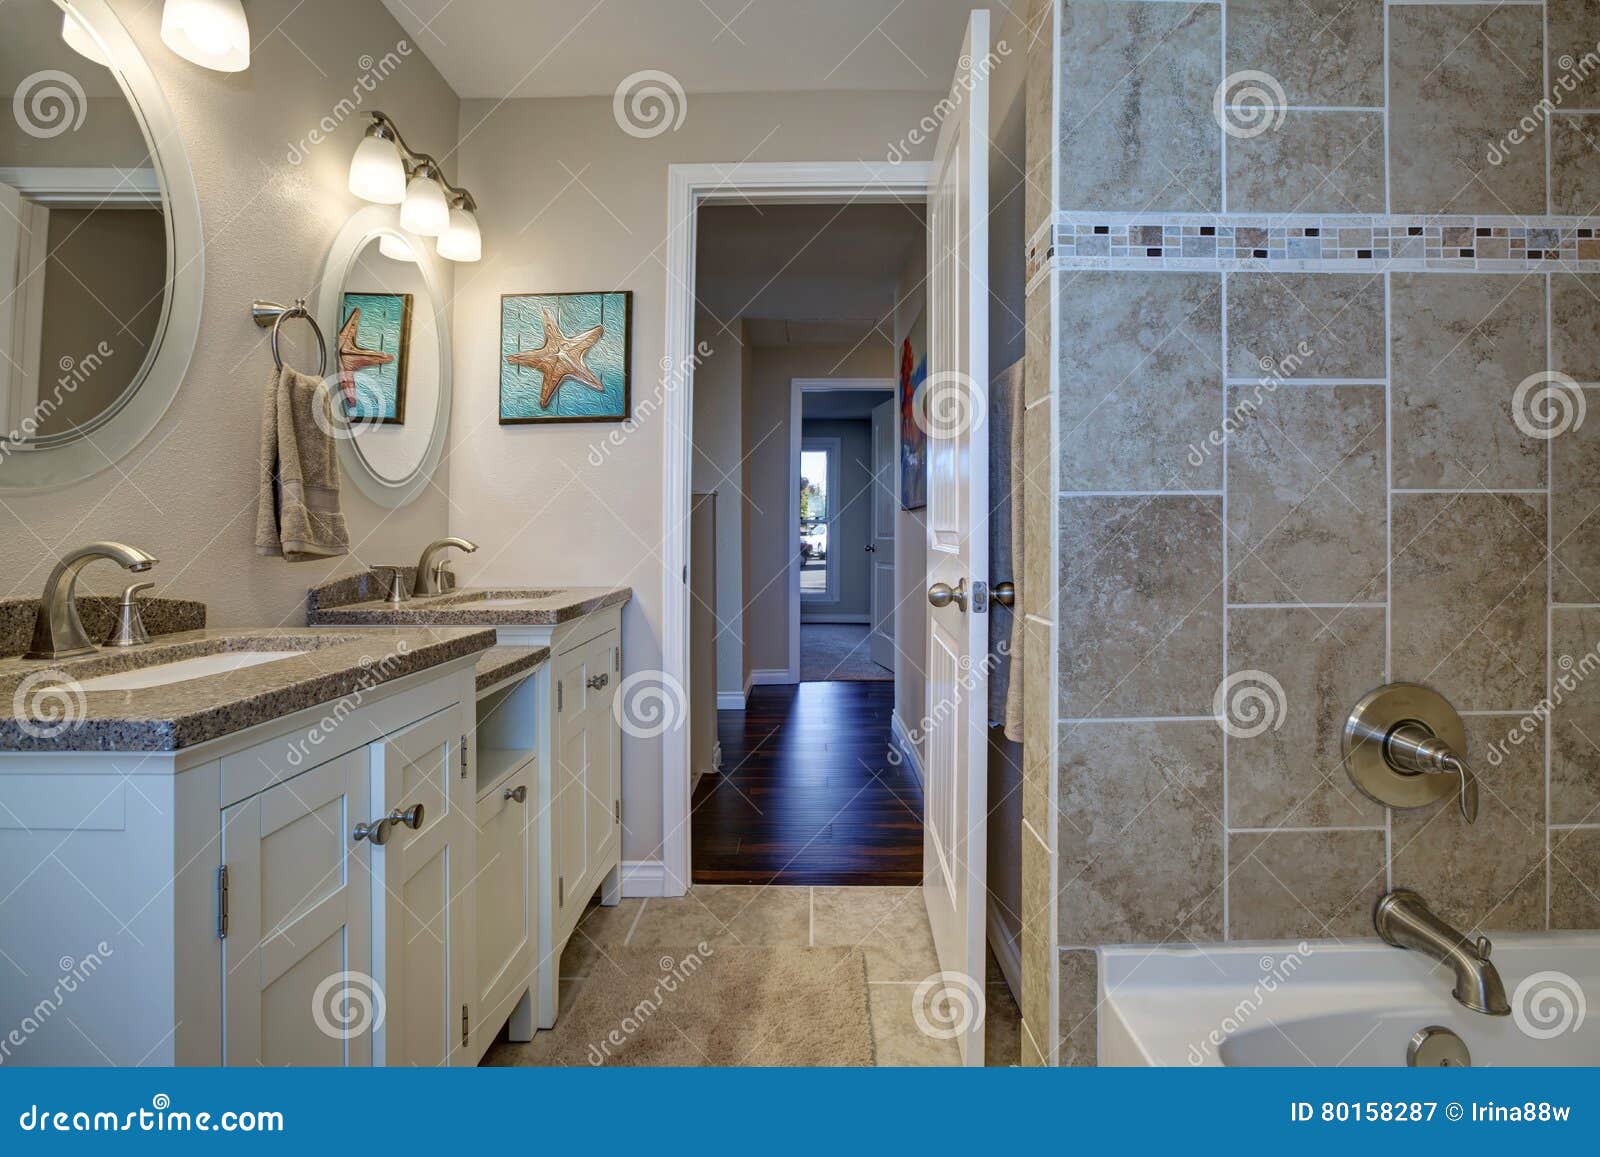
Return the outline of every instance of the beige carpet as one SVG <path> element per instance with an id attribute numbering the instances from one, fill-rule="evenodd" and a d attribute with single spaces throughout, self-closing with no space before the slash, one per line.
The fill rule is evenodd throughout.
<path id="1" fill-rule="evenodd" d="M 868 640 L 869 628 L 863 625 L 802 623 L 800 630 L 800 678 L 802 682 L 825 681 L 893 681 L 894 672 L 872 660 Z"/>
<path id="2" fill-rule="evenodd" d="M 704 954 L 678 949 L 608 948 L 594 962 L 591 975 L 577 984 L 572 1006 L 562 1012 L 555 1029 L 540 1032 L 529 1044 L 496 1047 L 490 1063 L 555 1066 L 869 1066 L 875 1064 L 864 954 L 849 948 L 714 947 Z"/>

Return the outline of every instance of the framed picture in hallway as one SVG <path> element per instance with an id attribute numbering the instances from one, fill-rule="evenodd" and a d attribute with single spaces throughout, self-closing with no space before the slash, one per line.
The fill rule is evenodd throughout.
<path id="1" fill-rule="evenodd" d="M 927 505 L 927 451 L 925 426 L 918 420 L 917 410 L 919 403 L 916 392 L 927 377 L 926 320 L 924 311 L 918 313 L 902 343 L 898 373 L 900 445 L 900 472 L 901 508 L 907 510 L 921 509 Z"/>
<path id="2" fill-rule="evenodd" d="M 506 295 L 502 296 L 499 420 L 501 425 L 571 422 L 619 422 L 628 418 L 630 407 L 631 291 Z"/>

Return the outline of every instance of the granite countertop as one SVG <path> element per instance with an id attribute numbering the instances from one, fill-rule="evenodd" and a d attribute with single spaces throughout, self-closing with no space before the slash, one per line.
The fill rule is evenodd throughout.
<path id="1" fill-rule="evenodd" d="M 630 587 L 522 587 L 460 588 L 438 596 L 424 596 L 396 606 L 380 598 L 331 606 L 317 606 L 309 620 L 318 626 L 431 624 L 444 625 L 555 625 L 628 602 L 632 594 Z"/>
<path id="2" fill-rule="evenodd" d="M 517 674 L 531 670 L 548 659 L 551 649 L 546 646 L 494 646 L 480 655 L 476 665 L 476 688 L 480 692 Z"/>
<path id="3" fill-rule="evenodd" d="M 301 628 L 249 628 L 198 630 L 168 635 L 145 646 L 123 650 L 104 649 L 90 656 L 56 662 L 0 659 L 0 751 L 171 751 L 199 744 L 328 701 L 356 695 L 381 684 L 494 646 L 493 630 L 414 627 L 380 631 L 343 632 Z M 176 661 L 238 651 L 303 651 L 294 657 L 143 689 L 86 691 L 76 684 L 96 677 Z"/>
<path id="4" fill-rule="evenodd" d="M 207 624 L 205 603 L 154 595 L 139 597 L 142 621 L 151 637 L 201 629 Z M 29 648 L 39 603 L 37 598 L 0 599 L 0 657 L 19 656 Z M 91 640 L 98 643 L 104 640 L 115 626 L 120 598 L 114 595 L 95 595 L 79 593 L 75 601 L 82 623 Z"/>

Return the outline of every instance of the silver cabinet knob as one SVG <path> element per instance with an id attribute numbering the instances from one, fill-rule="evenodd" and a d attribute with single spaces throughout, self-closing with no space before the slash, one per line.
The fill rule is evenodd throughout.
<path id="1" fill-rule="evenodd" d="M 929 603 L 936 608 L 942 608 L 954 604 L 963 612 L 967 609 L 967 601 L 966 581 L 963 577 L 954 588 L 943 582 L 933 584 L 928 591 Z"/>
<path id="2" fill-rule="evenodd" d="M 503 799 L 520 803 L 524 803 L 527 795 L 527 789 L 525 785 L 519 785 L 513 788 L 506 788 L 503 794 Z"/>
<path id="3" fill-rule="evenodd" d="M 419 803 L 407 809 L 396 808 L 388 815 L 376 821 L 359 823 L 352 830 L 352 840 L 358 842 L 364 839 L 378 846 L 382 846 L 387 843 L 393 828 L 397 825 L 403 825 L 414 830 L 419 829 L 423 823 L 425 812 L 424 805 Z"/>
<path id="4" fill-rule="evenodd" d="M 418 803 L 405 810 L 397 808 L 392 811 L 388 818 L 396 824 L 401 824 L 414 830 L 419 830 L 423 823 L 425 814 L 424 804 Z"/>

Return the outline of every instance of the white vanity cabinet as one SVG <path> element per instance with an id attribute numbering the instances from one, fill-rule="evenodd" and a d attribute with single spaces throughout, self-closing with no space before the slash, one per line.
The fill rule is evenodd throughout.
<path id="1" fill-rule="evenodd" d="M 621 817 L 620 730 L 612 711 L 620 672 L 620 645 L 617 631 L 607 631 L 592 639 L 572 645 L 555 659 L 557 740 L 553 789 L 557 834 L 556 854 L 557 884 L 556 941 L 565 944 L 590 898 L 603 886 L 608 892 L 602 900 L 609 905 L 618 901 Z"/>
<path id="2" fill-rule="evenodd" d="M 467 1046 L 478 1012 L 474 957 L 475 781 L 468 740 L 475 724 L 474 656 L 467 656 L 205 743 L 169 752 L 0 752 L 0 944 L 11 958 L 12 978 L 0 985 L 0 1023 L 27 1027 L 5 1046 L 4 1063 L 114 1065 L 473 1065 L 479 1057 Z M 416 827 L 384 822 L 383 842 L 357 836 L 357 827 L 421 806 Z"/>

